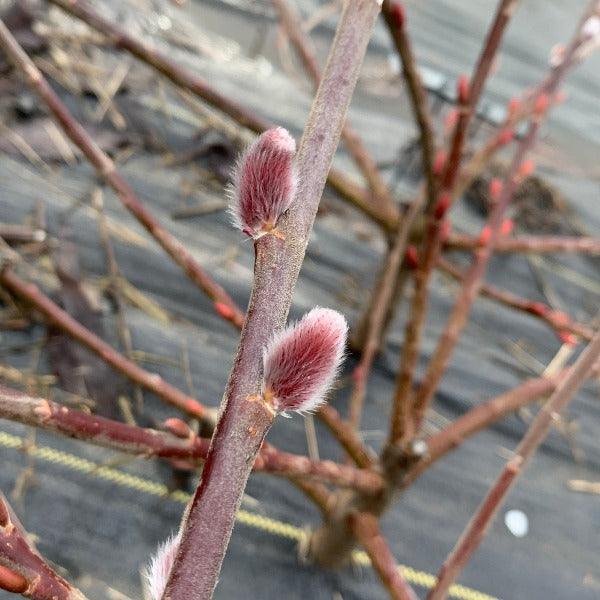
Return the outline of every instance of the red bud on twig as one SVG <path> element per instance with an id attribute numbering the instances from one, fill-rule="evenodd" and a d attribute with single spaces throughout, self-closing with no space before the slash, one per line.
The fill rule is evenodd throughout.
<path id="1" fill-rule="evenodd" d="M 514 131 L 511 129 L 505 129 L 499 134 L 498 139 L 498 144 L 502 146 L 507 144 L 511 142 L 513 140 L 514 136 Z"/>
<path id="2" fill-rule="evenodd" d="M 297 323 L 277 334 L 266 348 L 263 355 L 264 373 L 263 398 L 278 412 L 292 411 L 307 412 L 314 410 L 324 401 L 324 396 L 336 375 L 342 360 L 348 328 L 345 318 L 337 311 L 323 308 L 314 308 Z"/>
<path id="3" fill-rule="evenodd" d="M 285 129 L 279 127 L 265 131 L 246 151 L 237 163 L 233 178 L 233 185 L 230 190 L 231 200 L 230 210 L 235 225 L 252 238 L 256 239 L 274 230 L 279 218 L 289 207 L 293 199 L 297 185 L 297 178 L 293 160 L 296 148 L 295 141 Z"/>
<path id="4" fill-rule="evenodd" d="M 406 13 L 403 5 L 398 2 L 394 2 L 391 6 L 391 14 L 394 19 L 394 23 L 397 28 L 400 29 L 404 27 L 406 22 Z"/>
<path id="5" fill-rule="evenodd" d="M 440 228 L 440 239 L 441 243 L 444 243 L 449 239 L 452 228 L 452 225 L 449 220 L 445 220 L 441 223 Z"/>
<path id="6" fill-rule="evenodd" d="M 458 120 L 458 110 L 454 108 L 447 113 L 444 122 L 444 126 L 447 131 L 451 130 L 455 127 Z"/>
<path id="7" fill-rule="evenodd" d="M 528 312 L 535 315 L 542 317 L 549 312 L 549 308 L 544 304 L 540 302 L 532 302 L 528 308 Z"/>
<path id="8" fill-rule="evenodd" d="M 514 228 L 514 221 L 511 219 L 505 219 L 502 223 L 501 225 L 500 232 L 501 235 L 505 236 L 510 234 Z"/>
<path id="9" fill-rule="evenodd" d="M 447 155 L 444 150 L 439 150 L 436 154 L 434 159 L 433 168 L 433 173 L 436 177 L 441 175 L 445 166 Z"/>
<path id="10" fill-rule="evenodd" d="M 17 594 L 21 594 L 27 591 L 29 584 L 24 576 L 4 566 L 0 565 L 0 588 L 9 592 Z"/>
<path id="11" fill-rule="evenodd" d="M 535 168 L 535 164 L 533 160 L 529 159 L 522 162 L 518 174 L 520 178 L 525 178 L 529 176 L 534 172 Z"/>
<path id="12" fill-rule="evenodd" d="M 458 80 L 457 87 L 457 98 L 459 103 L 463 105 L 468 104 L 469 100 L 469 90 L 470 86 L 468 77 L 465 75 L 461 75 Z"/>
<path id="13" fill-rule="evenodd" d="M 488 244 L 491 238 L 492 232 L 490 226 L 484 226 L 481 231 L 478 239 L 480 246 L 484 246 Z"/>
<path id="14" fill-rule="evenodd" d="M 439 220 L 443 219 L 451 203 L 451 196 L 447 193 L 443 193 L 439 198 L 436 204 L 434 214 L 435 219 L 439 221 Z"/>
<path id="15" fill-rule="evenodd" d="M 503 183 L 500 179 L 496 178 L 491 178 L 489 185 L 489 193 L 493 201 L 499 198 L 503 188 Z"/>
<path id="16" fill-rule="evenodd" d="M 544 115 L 547 110 L 549 106 L 550 102 L 548 94 L 542 93 L 536 98 L 534 106 L 534 113 L 539 116 Z"/>
<path id="17" fill-rule="evenodd" d="M 408 267 L 413 270 L 417 269 L 419 265 L 418 253 L 416 248 L 414 244 L 410 244 L 407 248 L 405 256 L 405 260 Z"/>
<path id="18" fill-rule="evenodd" d="M 214 307 L 216 311 L 220 316 L 226 320 L 232 320 L 235 316 L 235 312 L 231 306 L 222 302 L 214 302 Z"/>

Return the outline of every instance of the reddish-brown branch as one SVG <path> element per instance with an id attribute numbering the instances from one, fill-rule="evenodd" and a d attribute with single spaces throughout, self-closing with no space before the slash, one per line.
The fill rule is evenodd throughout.
<path id="1" fill-rule="evenodd" d="M 78 322 L 54 303 L 34 285 L 21 280 L 12 269 L 6 268 L 0 272 L 0 281 L 8 289 L 29 303 L 46 316 L 48 320 L 79 342 L 94 352 L 114 368 L 136 383 L 154 393 L 168 403 L 195 417 L 212 422 L 213 413 L 194 399 L 167 383 L 158 375 L 146 371 L 125 357 Z M 324 420 L 344 446 L 352 449 L 358 465 L 362 467 L 372 467 L 372 462 L 367 460 L 369 453 L 354 432 L 346 425 L 333 407 L 325 407 L 323 411 L 325 415 Z M 310 463 L 296 463 L 294 469 L 298 472 L 286 472 L 297 457 L 279 451 L 270 447 L 268 454 L 256 468 L 260 470 L 278 471 L 281 475 L 301 476 L 311 469 Z M 381 485 L 379 476 L 369 471 L 358 471 L 358 486 L 367 489 Z M 320 470 L 326 480 L 332 473 L 334 462 Z M 351 470 L 345 476 L 355 477 Z M 343 465 L 343 469 L 350 468 Z"/>
<path id="2" fill-rule="evenodd" d="M 446 427 L 426 440 L 427 448 L 426 456 L 409 469 L 402 481 L 401 487 L 405 488 L 434 463 L 451 451 L 457 448 L 473 435 L 497 422 L 506 416 L 536 401 L 555 390 L 560 378 L 566 374 L 566 370 L 554 376 L 544 377 L 528 380 L 522 384 L 504 393 L 478 405 L 453 421 Z"/>
<path id="3" fill-rule="evenodd" d="M 319 408 L 317 414 L 320 419 L 330 430 L 347 453 L 358 466 L 362 468 L 369 468 L 373 466 L 375 462 L 375 458 L 362 442 L 358 436 L 355 429 L 349 424 L 344 421 L 338 411 L 330 405 L 325 405 Z"/>
<path id="4" fill-rule="evenodd" d="M 159 375 L 151 373 L 143 369 L 133 362 L 117 352 L 109 345 L 74 319 L 42 293 L 36 285 L 23 281 L 11 268 L 5 268 L 0 273 L 0 282 L 10 291 L 33 306 L 51 322 L 63 331 L 98 355 L 115 369 L 144 388 L 154 393 L 166 402 L 199 419 L 212 421 L 213 417 L 211 412 L 196 400 L 164 381 Z"/>
<path id="5" fill-rule="evenodd" d="M 370 154 L 356 131 L 346 122 L 341 133 L 342 140 L 349 153 L 363 174 L 373 194 L 372 203 L 377 205 L 375 209 L 378 213 L 388 215 L 390 220 L 397 220 L 399 216 L 398 209 L 394 203 L 391 194 L 378 169 L 376 163 Z M 305 69 L 317 89 L 321 78 L 321 70 L 317 61 L 315 51 L 309 38 L 304 34 L 300 18 L 292 4 L 286 0 L 271 0 L 280 17 L 280 22 L 286 33 L 301 59 Z"/>
<path id="6" fill-rule="evenodd" d="M 83 594 L 55 572 L 28 541 L 27 534 L 22 527 L 3 494 L 0 492 L 0 588 L 15 593 L 37 600 L 87 600 Z"/>
<path id="7" fill-rule="evenodd" d="M 491 71 L 506 28 L 517 7 L 519 0 L 501 0 L 498 4 L 497 10 L 492 25 L 489 30 L 472 77 L 470 83 L 470 100 L 472 108 L 476 106 L 478 102 L 486 81 Z"/>
<path id="8" fill-rule="evenodd" d="M 378 519 L 369 513 L 355 513 L 350 516 L 351 526 L 358 540 L 364 548 L 370 559 L 373 567 L 379 576 L 382 583 L 388 592 L 392 600 L 418 600 L 415 592 L 402 575 L 394 557 L 388 545 L 379 528 Z"/>
<path id="9" fill-rule="evenodd" d="M 415 278 L 415 288 L 407 321 L 405 336 L 393 404 L 389 440 L 389 444 L 403 446 L 412 439 L 416 423 L 413 419 L 411 407 L 413 380 L 418 360 L 420 344 L 428 308 L 429 282 L 441 249 L 444 216 L 452 204 L 454 188 L 458 179 L 462 155 L 470 123 L 502 38 L 504 31 L 516 4 L 516 0 L 502 0 L 499 5 L 469 85 L 465 80 L 460 80 L 457 89 L 459 117 L 453 133 L 447 159 L 440 181 L 440 189 L 435 203 L 430 203 L 427 210 L 428 233 L 422 245 L 420 260 Z"/>
<path id="10" fill-rule="evenodd" d="M 410 230 L 422 206 L 425 196 L 421 197 L 413 202 L 406 216 L 399 227 L 392 245 L 387 253 L 379 282 L 370 305 L 371 309 L 366 316 L 366 330 L 362 353 L 353 377 L 353 386 L 349 409 L 349 423 L 354 429 L 358 429 L 360 423 L 368 381 L 373 362 L 378 351 L 381 337 L 395 292 L 396 285 L 406 250 Z"/>
<path id="11" fill-rule="evenodd" d="M 4 24 L 0 20 L 0 45 L 18 70 L 22 72 L 28 83 L 46 105 L 71 141 L 77 146 L 98 172 L 113 189 L 126 209 L 138 220 L 169 255 L 184 271 L 193 283 L 206 293 L 216 303 L 223 304 L 228 307 L 229 311 L 216 311 L 221 315 L 227 315 L 227 319 L 239 326 L 243 321 L 243 313 L 221 286 L 214 281 L 201 267 L 186 248 L 173 236 L 169 233 L 143 204 L 126 181 L 117 170 L 115 164 L 99 147 L 80 124 L 75 120 L 34 64 L 23 50 Z"/>
<path id="12" fill-rule="evenodd" d="M 414 57 L 406 25 L 406 21 L 403 8 L 399 3 L 388 0 L 384 0 L 382 7 L 382 13 L 390 34 L 400 58 L 403 76 L 406 83 L 415 120 L 419 129 L 423 169 L 427 187 L 427 204 L 431 205 L 435 202 L 436 188 L 436 180 L 433 167 L 435 148 L 435 139 L 431 116 L 429 110 L 427 95 L 423 87 Z"/>
<path id="13" fill-rule="evenodd" d="M 169 432 L 143 428 L 123 423 L 69 408 L 46 399 L 34 396 L 0 385 L 0 418 L 18 422 L 58 433 L 69 437 L 114 450 L 147 458 L 157 457 L 188 460 L 193 463 L 202 460 L 207 454 L 210 441 L 193 435 L 186 438 L 177 437 Z"/>
<path id="14" fill-rule="evenodd" d="M 600 239 L 589 237 L 534 236 L 505 236 L 498 239 L 495 250 L 496 252 L 531 253 L 578 253 L 594 255 L 600 255 Z M 477 237 L 464 234 L 451 233 L 445 243 L 446 247 L 454 249 L 465 249 L 472 250 L 481 246 L 481 240 Z"/>
<path id="15" fill-rule="evenodd" d="M 533 114 L 527 133 L 519 143 L 508 172 L 499 197 L 492 209 L 486 226 L 489 236 L 485 244 L 476 250 L 473 262 L 466 274 L 457 300 L 434 352 L 420 386 L 415 395 L 413 406 L 415 423 L 419 426 L 448 365 L 451 356 L 469 316 L 471 308 L 481 288 L 488 264 L 497 242 L 504 214 L 520 180 L 519 171 L 525 157 L 534 144 L 546 111 Z M 582 42 L 581 36 L 576 35 L 565 55 L 563 62 L 551 70 L 551 77 L 547 78 L 545 86 L 541 88 L 539 94 L 544 94 L 548 97 L 553 97 L 567 72 L 576 62 L 576 52 Z"/>
<path id="16" fill-rule="evenodd" d="M 593 335 L 593 330 L 586 326 L 573 320 L 570 316 L 561 311 L 557 311 L 544 303 L 523 298 L 489 284 L 482 284 L 480 294 L 511 308 L 525 312 L 547 323 L 558 333 L 569 332 L 589 341 Z M 440 257 L 437 264 L 437 268 L 462 282 L 465 274 L 462 270 L 446 259 Z"/>
<path id="17" fill-rule="evenodd" d="M 377 493 L 383 486 L 383 478 L 374 471 L 339 464 L 329 460 L 315 461 L 303 456 L 295 455 L 263 447 L 254 464 L 254 470 L 267 472 L 297 478 L 308 477 L 328 484 L 359 489 L 366 493 Z"/>
<path id="18" fill-rule="evenodd" d="M 187 70 L 141 40 L 133 37 L 124 30 L 100 15 L 87 3 L 80 0 L 49 0 L 54 4 L 108 37 L 115 47 L 127 51 L 146 64 L 155 69 L 176 85 L 187 90 L 220 110 L 241 125 L 257 133 L 261 133 L 275 125 L 261 117 L 217 91 L 207 82 L 194 73 Z M 373 202 L 368 192 L 357 185 L 341 171 L 331 168 L 328 177 L 328 183 L 345 198 L 383 227 L 393 227 L 400 214 L 392 202 L 381 205 Z"/>
<path id="19" fill-rule="evenodd" d="M 159 431 L 122 423 L 69 408 L 43 398 L 35 397 L 0 385 L 0 417 L 52 431 L 96 445 L 146 458 L 154 457 L 187 460 L 191 463 L 199 463 L 205 460 L 211 441 L 191 434 L 183 439 L 165 431 Z M 383 484 L 382 478 L 375 472 L 338 464 L 332 461 L 314 461 L 306 457 L 283 452 L 265 444 L 254 462 L 253 470 L 296 479 L 307 478 L 344 487 L 355 487 L 368 493 L 379 490 Z"/>
<path id="20" fill-rule="evenodd" d="M 493 519 L 507 495 L 550 430 L 558 415 L 562 413 L 591 372 L 600 355 L 600 332 L 598 332 L 567 374 L 562 379 L 553 394 L 535 418 L 521 442 L 473 516 L 456 545 L 445 561 L 438 575 L 437 583 L 428 596 L 428 600 L 442 600 L 446 597 L 449 587 L 453 583 L 478 547 L 485 536 Z"/>

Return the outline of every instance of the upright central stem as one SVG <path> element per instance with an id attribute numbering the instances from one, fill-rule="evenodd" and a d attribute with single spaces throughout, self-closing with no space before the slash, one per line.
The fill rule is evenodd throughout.
<path id="1" fill-rule="evenodd" d="M 294 203 L 277 225 L 282 237 L 267 235 L 256 241 L 256 257 L 253 288 L 237 354 L 222 403 L 221 412 L 200 484 L 190 505 L 182 526 L 182 542 L 163 597 L 167 600 L 206 600 L 212 597 L 246 482 L 263 437 L 271 423 L 262 402 L 251 401 L 260 391 L 262 375 L 262 351 L 272 335 L 283 327 L 289 311 L 292 295 L 325 182 L 339 139 L 347 108 L 353 92 L 372 28 L 381 5 L 375 0 L 353 0 L 347 2 L 339 24 L 322 80 L 313 104 L 297 156 L 299 184 Z"/>

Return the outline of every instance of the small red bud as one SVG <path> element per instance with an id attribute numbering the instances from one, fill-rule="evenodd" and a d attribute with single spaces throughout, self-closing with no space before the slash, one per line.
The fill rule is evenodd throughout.
<path id="1" fill-rule="evenodd" d="M 447 132 L 455 127 L 458 120 L 458 111 L 456 108 L 452 108 L 447 114 L 444 121 L 444 126 Z"/>
<path id="2" fill-rule="evenodd" d="M 439 198 L 436 204 L 434 212 L 434 218 L 439 221 L 443 219 L 450 206 L 451 202 L 451 196 L 447 193 L 443 193 Z"/>
<path id="3" fill-rule="evenodd" d="M 184 439 L 188 439 L 193 433 L 190 427 L 185 422 L 178 418 L 170 418 L 165 420 L 163 424 L 164 429 L 168 431 L 177 437 Z"/>
<path id="4" fill-rule="evenodd" d="M 413 270 L 417 269 L 419 265 L 418 253 L 416 248 L 414 244 L 409 244 L 406 250 L 405 259 L 406 264 L 409 269 Z"/>
<path id="5" fill-rule="evenodd" d="M 392 2 L 390 12 L 394 20 L 394 24 L 398 29 L 402 29 L 404 27 L 406 20 L 406 14 L 403 5 L 398 2 Z"/>
<path id="6" fill-rule="evenodd" d="M 0 565 L 0 589 L 2 589 L 15 594 L 21 594 L 27 591 L 29 584 L 24 576 L 4 566 Z"/>
<path id="7" fill-rule="evenodd" d="M 519 177 L 524 178 L 528 177 L 535 171 L 535 164 L 533 160 L 529 159 L 522 162 L 519 169 Z"/>
<path id="8" fill-rule="evenodd" d="M 469 103 L 470 86 L 468 77 L 465 75 L 461 75 L 458 80 L 457 87 L 457 99 L 460 104 L 465 105 Z"/>
<path id="9" fill-rule="evenodd" d="M 527 309 L 530 313 L 541 317 L 546 315 L 550 309 L 546 305 L 540 302 L 534 302 L 529 305 Z"/>
<path id="10" fill-rule="evenodd" d="M 214 307 L 217 313 L 223 318 L 227 320 L 233 320 L 235 313 L 231 306 L 221 302 L 216 301 L 218 302 L 214 302 Z"/>
<path id="11" fill-rule="evenodd" d="M 491 238 L 492 232 L 491 228 L 488 226 L 484 226 L 481 231 L 478 240 L 479 245 L 484 246 L 488 244 Z"/>
<path id="12" fill-rule="evenodd" d="M 177 554 L 180 542 L 180 535 L 178 534 L 167 539 L 164 543 L 159 546 L 155 555 L 151 558 L 150 563 L 145 570 L 145 578 L 148 586 L 148 590 L 151 600 L 160 600 L 163 596 L 164 591 L 168 580 L 171 569 Z"/>
<path id="13" fill-rule="evenodd" d="M 557 335 L 560 341 L 564 344 L 571 346 L 577 346 L 578 342 L 577 336 L 570 332 L 566 331 L 557 331 Z"/>
<path id="14" fill-rule="evenodd" d="M 509 100 L 507 111 L 508 109 L 508 116 L 513 117 L 516 113 L 520 107 L 521 103 L 519 99 L 515 97 L 513 97 Z"/>
<path id="15" fill-rule="evenodd" d="M 348 325 L 345 319 L 338 311 L 322 308 L 315 308 L 308 313 L 297 323 L 288 327 L 273 338 L 264 350 L 263 357 L 264 372 L 263 397 L 270 402 L 275 410 L 279 412 L 292 411 L 307 412 L 315 409 L 324 402 L 324 396 L 336 375 L 342 360 L 346 341 Z"/>
<path id="16" fill-rule="evenodd" d="M 433 169 L 433 173 L 437 178 L 442 174 L 446 161 L 447 155 L 444 150 L 439 150 L 436 154 L 434 160 L 432 168 Z"/>
<path id="17" fill-rule="evenodd" d="M 514 221 L 511 219 L 505 219 L 502 223 L 501 225 L 500 232 L 501 235 L 506 236 L 510 234 L 513 231 L 514 227 Z"/>
<path id="18" fill-rule="evenodd" d="M 541 93 L 536 99 L 534 105 L 534 113 L 539 116 L 542 116 L 547 111 L 549 104 L 549 96 L 545 93 Z"/>
<path id="19" fill-rule="evenodd" d="M 439 232 L 440 241 L 442 244 L 446 242 L 450 236 L 452 230 L 452 226 L 449 220 L 446 219 L 441 223 Z"/>
<path id="20" fill-rule="evenodd" d="M 233 176 L 233 185 L 230 189 L 231 202 L 230 209 L 234 224 L 245 233 L 255 239 L 273 231 L 279 218 L 289 207 L 294 197 L 297 184 L 297 178 L 293 161 L 296 148 L 295 141 L 285 129 L 278 127 L 266 131 L 258 137 L 242 156 L 236 166 Z"/>
<path id="21" fill-rule="evenodd" d="M 497 140 L 499 145 L 501 146 L 505 145 L 509 143 L 513 140 L 514 136 L 514 131 L 511 129 L 503 129 L 498 136 Z"/>
<path id="22" fill-rule="evenodd" d="M 489 185 L 489 194 L 493 200 L 497 200 L 500 196 L 502 192 L 503 186 L 503 182 L 498 178 L 491 178 Z"/>

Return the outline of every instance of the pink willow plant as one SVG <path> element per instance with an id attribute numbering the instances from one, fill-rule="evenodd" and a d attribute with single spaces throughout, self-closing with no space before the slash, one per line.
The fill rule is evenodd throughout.
<path id="1" fill-rule="evenodd" d="M 247 399 L 262 405 L 270 416 L 260 434 L 262 440 L 277 414 L 285 415 L 287 411 L 302 413 L 314 411 L 322 404 L 342 362 L 348 329 L 346 319 L 335 310 L 317 307 L 310 311 L 298 322 L 275 334 L 262 351 L 263 381 L 260 394 Z M 267 130 L 252 144 L 239 161 L 233 190 L 231 211 L 242 231 L 256 240 L 267 234 L 272 234 L 279 218 L 292 202 L 297 180 L 293 160 L 296 142 L 284 128 Z M 146 576 L 150 597 L 154 600 L 162 598 L 183 537 L 181 531 L 161 545 L 147 569 Z"/>
<path id="2" fill-rule="evenodd" d="M 348 327 L 345 318 L 335 310 L 320 308 L 315 308 L 305 315 L 300 321 L 274 336 L 270 344 L 265 348 L 263 357 L 264 373 L 264 384 L 262 396 L 255 400 L 263 403 L 275 414 L 285 414 L 287 410 L 301 413 L 313 411 L 324 402 L 326 393 L 330 387 L 342 362 Z M 150 597 L 154 600 L 161 600 L 180 543 L 181 532 L 170 538 L 160 546 L 147 568 L 146 575 Z"/>

